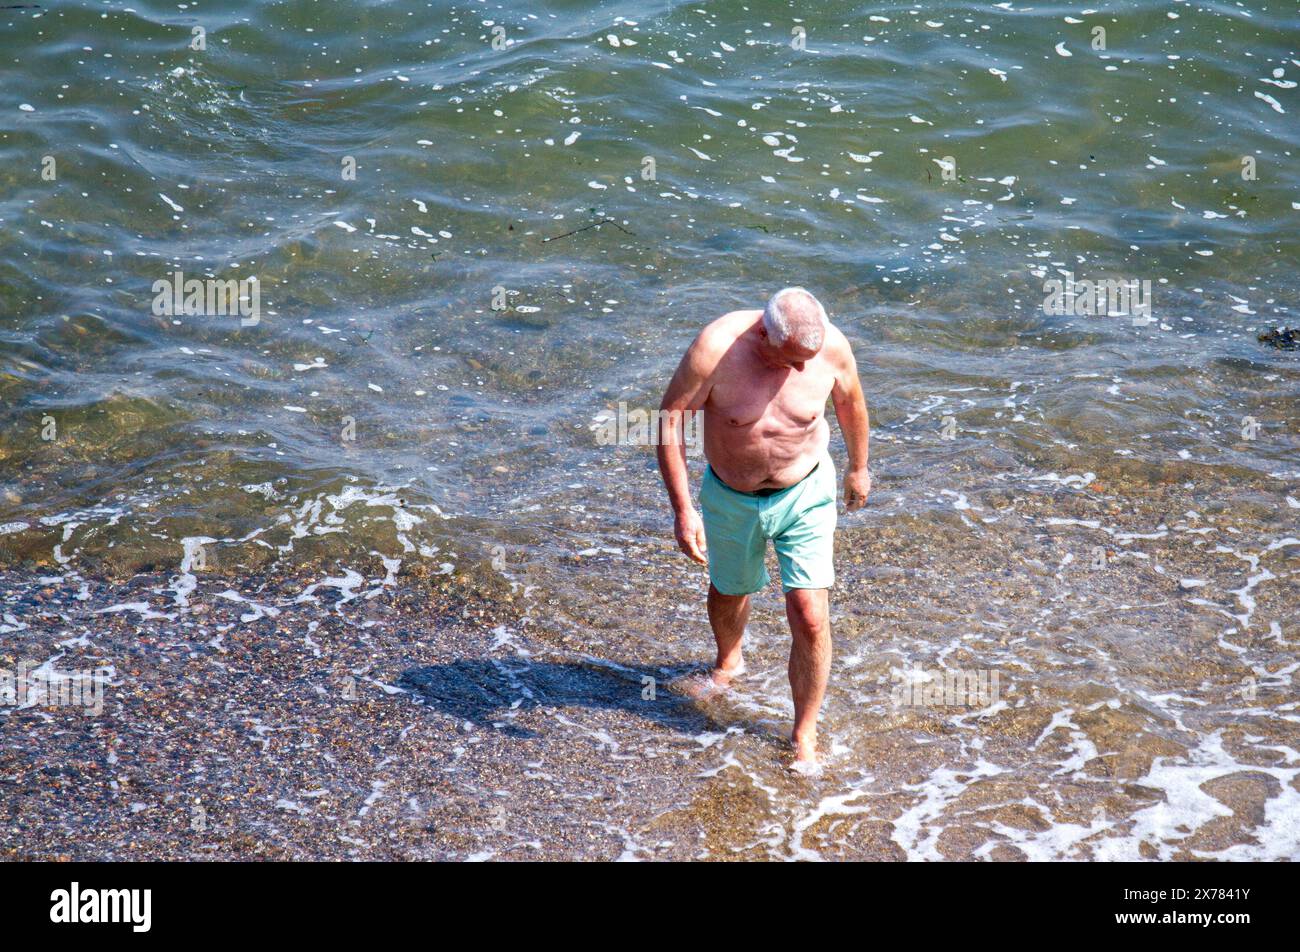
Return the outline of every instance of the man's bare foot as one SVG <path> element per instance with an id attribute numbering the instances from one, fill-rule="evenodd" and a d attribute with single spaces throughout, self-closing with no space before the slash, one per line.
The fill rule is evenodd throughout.
<path id="1" fill-rule="evenodd" d="M 809 777 L 821 775 L 822 767 L 817 755 L 816 744 L 816 738 L 801 739 L 797 737 L 792 737 L 792 741 L 795 751 L 795 758 L 790 768 L 793 772 Z"/>
<path id="2" fill-rule="evenodd" d="M 795 760 L 789 767 L 790 771 L 805 777 L 818 777 L 822 775 L 823 771 L 823 767 L 821 763 L 816 760 L 809 761 L 803 760 Z"/>
<path id="3" fill-rule="evenodd" d="M 706 674 L 700 674 L 687 678 L 683 683 L 683 688 L 687 695 L 698 700 L 710 698 L 726 692 L 730 687 L 734 679 L 744 674 L 746 669 L 743 660 L 732 667 L 714 667 Z"/>
<path id="4" fill-rule="evenodd" d="M 715 666 L 710 672 L 710 678 L 717 684 L 724 689 L 730 686 L 733 680 L 745 674 L 746 668 L 743 659 L 733 664 L 725 666 Z"/>

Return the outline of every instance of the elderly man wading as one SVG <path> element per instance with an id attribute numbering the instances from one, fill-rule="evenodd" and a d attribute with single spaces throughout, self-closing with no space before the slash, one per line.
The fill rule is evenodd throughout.
<path id="1" fill-rule="evenodd" d="M 702 329 L 682 359 L 661 403 L 658 462 L 675 514 L 675 536 L 680 549 L 709 569 L 708 612 L 718 652 L 705 689 L 724 690 L 744 669 L 742 641 L 750 609 L 750 595 L 769 584 L 765 561 L 767 539 L 776 549 L 792 638 L 789 673 L 794 703 L 794 769 L 804 773 L 817 770 L 816 722 L 828 679 L 831 650 L 828 591 L 834 582 L 833 537 L 837 517 L 835 469 L 828 452 L 827 397 L 832 400 L 850 460 L 843 484 L 846 510 L 863 507 L 871 485 L 868 469 L 868 417 L 852 351 L 843 334 L 829 323 L 821 303 L 803 288 L 786 288 L 773 295 L 764 310 L 735 310 Z M 701 518 L 692 503 L 681 433 L 683 413 L 703 411 L 704 448 L 708 463 L 700 493 Z"/>

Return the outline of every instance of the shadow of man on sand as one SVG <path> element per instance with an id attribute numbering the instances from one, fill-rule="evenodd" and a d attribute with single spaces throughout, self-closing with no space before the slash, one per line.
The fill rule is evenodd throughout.
<path id="1" fill-rule="evenodd" d="M 418 694 L 427 705 L 443 713 L 516 737 L 536 737 L 536 732 L 509 722 L 505 715 L 512 710 L 539 708 L 583 708 L 622 710 L 687 735 L 726 729 L 685 696 L 672 689 L 683 669 L 654 666 L 631 666 L 538 661 L 519 659 L 461 659 L 443 664 L 415 667 L 402 672 L 399 685 Z"/>

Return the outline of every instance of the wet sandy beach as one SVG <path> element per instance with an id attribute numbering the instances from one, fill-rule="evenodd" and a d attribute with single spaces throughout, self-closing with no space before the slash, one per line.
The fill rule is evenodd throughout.
<path id="1" fill-rule="evenodd" d="M 775 594 L 759 597 L 749 637 L 749 673 L 726 697 L 694 702 L 679 687 L 709 656 L 699 577 L 655 538 L 616 554 L 575 555 L 562 570 L 594 586 L 578 636 L 547 605 L 554 600 L 483 563 L 450 573 L 417 565 L 394 574 L 379 559 L 360 559 L 342 573 L 247 578 L 237 571 L 137 577 L 114 584 L 4 573 L 5 667 L 26 658 L 64 672 L 110 668 L 100 715 L 39 703 L 0 712 L 7 858 L 672 859 L 1129 859 L 1294 858 L 1300 787 L 1300 707 L 1294 691 L 1297 629 L 1262 619 L 1295 617 L 1297 538 L 1240 531 L 1231 513 L 1176 485 L 1158 491 L 1159 507 L 1140 506 L 1094 479 L 1089 486 L 1024 497 L 987 487 L 928 519 L 899 512 L 839 531 L 840 580 L 833 606 L 836 652 L 822 738 L 829 764 L 820 779 L 788 775 L 787 637 Z M 649 640 L 617 641 L 619 616 L 661 610 L 652 598 L 600 598 L 597 586 L 649 574 L 660 593 L 680 579 L 679 605 Z M 916 670 L 998 672 L 997 699 L 897 693 Z M 995 525 L 1006 549 L 990 554 L 978 540 Z M 960 575 L 953 571 L 952 551 L 965 551 Z"/>

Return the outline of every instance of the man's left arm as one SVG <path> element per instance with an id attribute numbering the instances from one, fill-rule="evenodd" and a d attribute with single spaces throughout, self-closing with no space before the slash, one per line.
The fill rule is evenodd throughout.
<path id="1" fill-rule="evenodd" d="M 833 364 L 835 375 L 831 396 L 835 411 L 848 450 L 849 464 L 844 479 L 844 500 L 847 511 L 855 511 L 864 505 L 871 486 L 871 480 L 868 469 L 869 453 L 869 417 L 851 348 L 842 334 L 836 330 L 832 331 L 838 339 L 833 351 Z"/>

